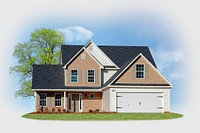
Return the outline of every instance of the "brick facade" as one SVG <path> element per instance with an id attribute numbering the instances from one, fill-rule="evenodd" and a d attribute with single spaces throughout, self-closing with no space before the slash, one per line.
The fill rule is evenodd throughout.
<path id="1" fill-rule="evenodd" d="M 102 92 L 82 92 L 78 93 L 74 92 L 66 92 L 66 109 L 67 113 L 69 110 L 69 106 L 68 108 L 69 101 L 68 99 L 69 95 L 74 94 L 82 94 L 82 112 L 89 112 L 89 110 L 93 110 L 94 111 L 98 109 L 101 113 L 102 111 Z M 55 112 L 58 112 L 58 109 L 60 109 L 62 113 L 63 112 L 64 106 L 64 92 L 36 92 L 36 111 L 40 111 L 41 107 L 40 106 L 40 94 L 42 93 L 46 93 L 47 95 L 46 102 L 47 106 L 42 107 L 44 108 L 43 111 L 45 112 L 46 109 L 48 109 L 48 111 L 52 112 L 53 107 L 55 110 Z M 56 107 L 55 104 L 55 95 L 56 93 L 60 93 L 62 96 L 61 100 L 62 102 L 62 106 L 60 107 Z M 94 94 L 94 98 L 92 99 L 90 98 L 90 94 Z"/>

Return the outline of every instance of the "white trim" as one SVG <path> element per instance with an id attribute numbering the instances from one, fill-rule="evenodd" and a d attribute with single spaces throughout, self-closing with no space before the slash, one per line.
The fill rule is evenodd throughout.
<path id="1" fill-rule="evenodd" d="M 78 77 L 79 77 L 78 73 L 78 69 L 72 69 L 68 70 L 70 71 L 70 83 L 78 83 Z M 77 72 L 77 82 L 72 82 L 71 80 L 72 70 L 76 70 Z"/>
<path id="2" fill-rule="evenodd" d="M 64 103 L 64 108 L 66 111 L 66 91 L 64 91 L 64 99 L 63 97 Z"/>
<path id="3" fill-rule="evenodd" d="M 101 63 L 96 60 L 98 59 L 96 59 L 92 56 L 90 52 L 88 52 L 86 48 L 88 44 L 89 45 L 91 42 L 92 44 L 91 40 L 89 41 L 85 44 L 86 45 L 82 47 L 70 60 L 65 64 L 63 68 L 67 68 L 65 67 L 70 63 L 71 63 L 72 60 L 76 58 L 79 54 L 80 52 L 81 54 L 82 50 L 85 50 L 90 56 L 92 58 L 102 67 L 100 68 L 104 68 Z"/>
<path id="4" fill-rule="evenodd" d="M 107 86 L 102 88 L 101 90 L 104 91 L 111 88 L 120 88 L 133 89 L 142 88 L 140 89 L 144 88 L 157 89 L 169 89 L 173 87 L 171 86 L 130 86 L 116 85 L 110 85 L 112 86 Z"/>
<path id="5" fill-rule="evenodd" d="M 107 55 L 95 44 L 92 40 L 90 41 L 93 45 L 94 43 L 94 46 L 107 58 L 113 65 L 114 63 L 114 67 L 115 65 L 116 69 L 120 69 L 119 68 Z"/>
<path id="6" fill-rule="evenodd" d="M 37 92 L 42 91 L 50 91 L 48 92 L 55 91 L 59 91 L 57 92 L 61 91 L 64 92 L 62 91 L 71 92 L 69 91 L 77 92 L 81 92 L 79 91 L 84 92 L 89 92 L 87 91 L 94 92 L 101 92 L 101 89 L 32 89 L 34 91 L 39 91 Z M 81 88 L 81 86 L 79 87 Z"/>
<path id="7" fill-rule="evenodd" d="M 62 107 L 62 93 L 54 93 L 55 101 L 54 100 L 55 106 L 56 107 Z M 60 94 L 61 96 L 61 106 L 56 106 L 56 94 Z"/>
<path id="8" fill-rule="evenodd" d="M 96 75 L 95 74 L 96 74 L 94 69 L 87 69 L 87 83 L 95 83 L 96 79 L 95 78 Z M 94 78 L 94 82 L 88 82 L 88 71 L 90 70 L 94 71 Z"/>
<path id="9" fill-rule="evenodd" d="M 34 91 L 34 94 L 35 98 L 34 96 L 35 100 L 35 112 L 37 112 L 37 99 L 38 95 L 36 91 Z"/>
<path id="10" fill-rule="evenodd" d="M 96 63 L 100 65 L 100 68 L 104 68 L 104 66 L 91 54 L 85 47 L 83 48 L 85 51 Z"/>
<path id="11" fill-rule="evenodd" d="M 110 86 L 118 77 L 122 75 L 125 70 L 131 65 L 132 65 L 133 62 L 140 57 L 142 57 L 146 60 L 144 61 L 147 61 L 148 65 L 149 63 L 151 67 L 164 79 L 170 86 L 171 88 L 172 86 L 172 84 L 159 72 L 158 69 L 155 68 L 145 57 L 145 55 L 144 57 L 142 53 L 141 53 L 139 54 L 137 55 L 139 56 L 135 56 L 137 57 L 133 59 L 126 67 L 125 69 L 124 67 L 124 69 L 121 73 L 116 76 L 114 80 L 111 81 L 113 82 L 109 82 L 111 83 L 107 86 Z"/>

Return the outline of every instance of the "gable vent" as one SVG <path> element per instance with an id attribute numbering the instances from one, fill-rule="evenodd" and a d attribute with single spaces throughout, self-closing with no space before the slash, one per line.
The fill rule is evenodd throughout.
<path id="1" fill-rule="evenodd" d="M 91 44 L 89 47 L 89 51 L 93 51 L 93 46 Z"/>

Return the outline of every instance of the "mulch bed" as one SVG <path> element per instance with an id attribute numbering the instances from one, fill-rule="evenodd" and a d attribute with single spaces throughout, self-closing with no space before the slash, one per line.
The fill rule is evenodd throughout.
<path id="1" fill-rule="evenodd" d="M 40 113 L 36 112 L 32 112 L 28 114 L 115 114 L 118 112 L 59 112 L 61 113 L 55 112 L 38 112 Z"/>

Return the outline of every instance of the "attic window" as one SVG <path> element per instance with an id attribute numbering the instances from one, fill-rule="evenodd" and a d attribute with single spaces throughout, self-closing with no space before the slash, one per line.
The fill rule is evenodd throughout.
<path id="1" fill-rule="evenodd" d="M 85 53 L 82 53 L 81 55 L 81 59 L 86 59 L 86 57 Z"/>
<path id="2" fill-rule="evenodd" d="M 144 78 L 144 64 L 136 64 L 136 78 Z"/>

